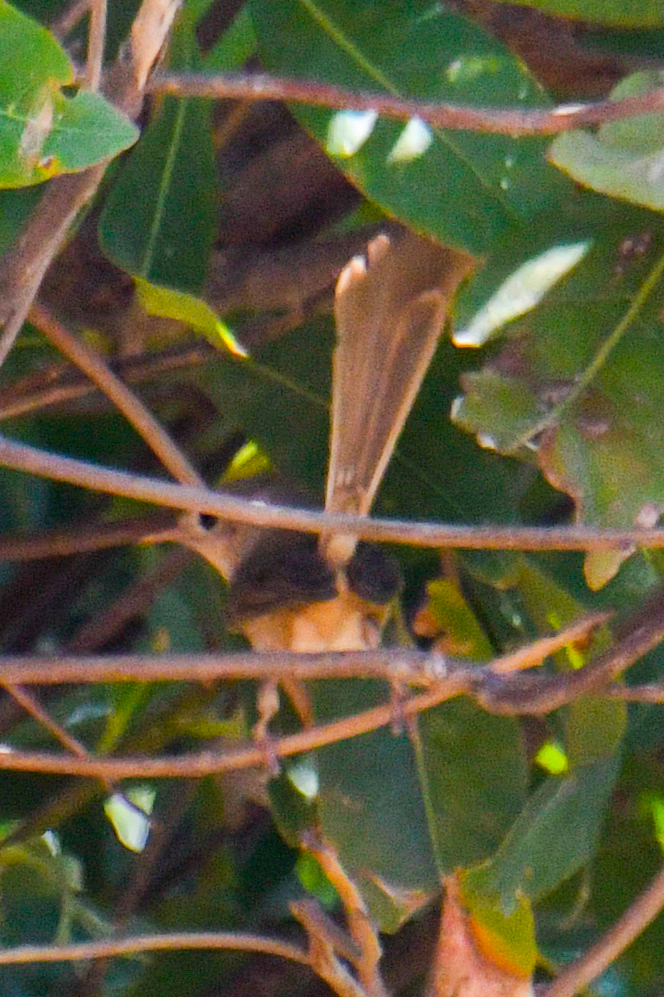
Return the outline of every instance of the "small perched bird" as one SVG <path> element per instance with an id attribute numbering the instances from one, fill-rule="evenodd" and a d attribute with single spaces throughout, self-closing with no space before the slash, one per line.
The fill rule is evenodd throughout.
<path id="1" fill-rule="evenodd" d="M 334 355 L 330 454 L 325 505 L 326 511 L 367 515 L 437 345 L 453 297 L 461 281 L 473 271 L 474 258 L 408 231 L 398 239 L 380 233 L 369 244 L 365 256 L 355 256 L 343 269 L 336 285 L 335 304 L 337 343 Z M 255 649 L 306 651 L 371 649 L 378 645 L 391 602 L 400 590 L 401 578 L 397 562 L 377 546 L 358 541 L 355 536 L 335 534 L 316 535 L 243 527 L 235 529 L 224 553 L 204 541 L 196 547 L 230 579 L 228 614 L 231 628 L 244 632 Z M 294 502 L 277 478 L 272 483 L 262 480 L 251 496 L 265 501 Z"/>

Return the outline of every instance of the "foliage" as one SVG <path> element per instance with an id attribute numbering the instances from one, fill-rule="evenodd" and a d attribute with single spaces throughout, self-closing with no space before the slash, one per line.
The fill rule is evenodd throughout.
<path id="1" fill-rule="evenodd" d="M 664 510 L 662 406 L 664 227 L 661 220 L 664 115 L 654 112 L 551 138 L 483 133 L 304 103 L 254 118 L 248 104 L 152 93 L 135 127 L 107 98 L 78 87 L 74 65 L 83 52 L 80 26 L 61 46 L 48 29 L 68 5 L 0 0 L 0 252 L 10 251 L 53 178 L 110 163 L 94 200 L 77 219 L 42 288 L 43 301 L 141 384 L 138 390 L 211 484 L 271 466 L 320 499 L 325 487 L 333 323 L 306 289 L 314 264 L 281 263 L 282 298 L 262 304 L 277 278 L 264 262 L 286 249 L 352 237 L 363 225 L 399 222 L 478 258 L 477 272 L 454 301 L 451 336 L 441 341 L 378 495 L 377 514 L 463 524 L 649 526 Z M 332 909 L 339 899 L 314 856 L 298 848 L 314 826 L 332 846 L 382 931 L 396 932 L 438 899 L 442 881 L 459 871 L 463 897 L 485 954 L 522 972 L 559 970 L 622 914 L 662 861 L 663 826 L 661 705 L 625 704 L 596 693 L 540 719 L 493 715 L 467 696 L 439 704 L 416 717 L 294 757 L 268 776 L 238 771 L 193 782 L 150 778 L 116 785 L 6 769 L 0 779 L 0 938 L 4 946 L 100 939 L 119 931 L 252 930 L 290 923 L 289 902 L 310 892 Z M 229 23 L 222 2 L 186 0 L 170 36 L 160 70 L 216 74 L 258 64 L 274 75 L 432 102 L 543 112 L 553 107 L 559 82 L 534 55 L 528 67 L 508 22 L 501 41 L 472 4 L 415 0 L 246 0 Z M 202 559 L 181 559 L 166 545 L 89 552 L 1 566 L 2 654 L 231 651 L 245 645 L 224 623 L 225 584 Z M 385 642 L 433 647 L 470 661 L 487 660 L 597 609 L 610 608 L 621 621 L 661 583 L 662 554 L 634 549 L 577 553 L 435 552 L 406 546 L 396 551 L 406 581 L 401 612 Z M 147 756 L 235 748 L 256 731 L 256 685 L 188 683 L 95 683 L 39 692 L 49 714 L 86 754 Z M 76 384 L 32 313 L 2 369 L 4 435 L 41 448 L 139 473 L 156 465 L 121 414 Z M 18 997 L 63 992 L 83 977 L 89 994 L 241 994 L 242 975 L 254 965 L 246 954 L 175 952 L 113 960 L 99 972 L 65 963 L 0 966 L 0 991 Z M 53 527 L 88 534 L 145 511 L 139 504 L 0 469 L 4 531 L 30 539 Z M 664 69 L 632 72 L 635 46 L 647 64 L 664 20 L 663 4 L 533 2 L 545 14 L 596 20 L 616 77 L 613 101 L 659 88 Z M 628 997 L 660 992 L 664 984 L 662 917 L 620 957 L 594 991 Z M 384 680 L 332 679 L 309 689 L 316 723 L 330 723 L 400 697 Z M 8 697 L 0 709 L 2 743 L 17 751 L 60 751 L 52 731 L 13 707 Z M 139 5 L 109 0 L 106 59 L 109 64 Z M 605 626 L 592 648 L 571 646 L 543 666 L 553 672 L 580 668 L 613 639 Z M 657 647 L 624 676 L 627 683 L 664 680 L 664 651 Z M 226 305 L 210 289 L 210 259 L 220 252 L 236 283 Z M 315 197 L 308 197 L 295 156 L 277 177 L 269 150 L 299 148 Z M 292 734 L 301 721 L 284 701 L 271 722 L 272 737 Z M 561 767 L 546 771 L 542 748 L 557 752 Z M 579 52 L 590 53 L 594 36 L 579 29 Z M 44 392 L 52 380 L 62 391 L 55 406 Z"/>

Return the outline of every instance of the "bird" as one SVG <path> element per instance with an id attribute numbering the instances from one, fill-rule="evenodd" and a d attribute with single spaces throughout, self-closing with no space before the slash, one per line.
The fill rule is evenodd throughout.
<path id="1" fill-rule="evenodd" d="M 333 358 L 330 451 L 324 511 L 368 516 L 383 476 L 434 353 L 456 290 L 474 269 L 475 259 L 465 252 L 438 244 L 429 238 L 407 230 L 400 237 L 380 233 L 368 243 L 366 253 L 353 257 L 340 273 L 335 292 L 336 345 Z M 370 650 L 378 646 L 390 607 L 403 585 L 397 560 L 377 545 L 361 542 L 355 536 L 329 532 L 319 537 L 292 531 L 243 527 L 236 566 L 230 571 L 227 617 L 231 628 L 243 632 L 255 650 L 300 652 Z M 290 498 L 279 480 L 262 484 L 259 500 L 284 502 Z"/>

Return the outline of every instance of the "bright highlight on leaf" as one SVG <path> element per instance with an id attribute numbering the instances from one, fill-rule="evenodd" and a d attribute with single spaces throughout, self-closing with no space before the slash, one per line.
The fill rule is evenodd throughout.
<path id="1" fill-rule="evenodd" d="M 552 741 L 548 741 L 540 748 L 535 757 L 535 760 L 538 765 L 553 775 L 560 775 L 566 772 L 569 767 L 569 761 L 564 751 L 558 743 Z"/>
<path id="2" fill-rule="evenodd" d="M 554 246 L 522 265 L 505 281 L 465 328 L 454 331 L 453 340 L 456 346 L 475 347 L 481 346 L 505 324 L 533 309 L 550 289 L 584 257 L 592 244 L 588 241 Z"/>
<path id="3" fill-rule="evenodd" d="M 248 441 L 234 456 L 221 478 L 221 483 L 226 484 L 236 481 L 249 479 L 272 469 L 272 464 L 268 455 L 255 441 Z"/>
<path id="4" fill-rule="evenodd" d="M 647 802 L 649 805 L 654 825 L 655 837 L 664 851 L 664 797 L 652 794 L 648 796 Z"/>
<path id="5" fill-rule="evenodd" d="M 127 849 L 137 852 L 141 852 L 147 842 L 150 830 L 150 824 L 149 815 L 152 811 L 156 794 L 156 790 L 148 785 L 131 787 L 125 794 L 115 793 L 104 802 L 104 810 L 114 829 L 119 840 Z"/>
<path id="6" fill-rule="evenodd" d="M 287 774 L 288 778 L 298 791 L 308 799 L 312 800 L 317 796 L 319 789 L 319 783 L 318 774 L 313 759 L 305 756 L 288 767 Z"/>
<path id="7" fill-rule="evenodd" d="M 340 111 L 332 117 L 329 123 L 327 141 L 327 150 L 329 154 L 344 157 L 351 157 L 362 147 L 371 134 L 378 118 L 377 112 L 371 111 Z"/>
<path id="8" fill-rule="evenodd" d="M 59 174 L 77 172 L 117 154 L 134 143 L 138 137 L 138 129 L 100 95 L 82 91 L 69 98 L 62 93 L 62 87 L 72 85 L 75 80 L 74 69 L 66 53 L 48 31 L 5 1 L 0 0 L 0 187 L 11 188 L 33 185 Z"/>
<path id="9" fill-rule="evenodd" d="M 149 314 L 184 322 L 203 335 L 216 347 L 223 346 L 237 357 L 246 358 L 248 353 L 229 328 L 205 302 L 191 294 L 155 285 L 136 276 L 136 285 L 139 301 Z"/>
<path id="10" fill-rule="evenodd" d="M 408 162 L 421 156 L 429 147 L 433 140 L 433 135 L 427 124 L 416 116 L 408 122 L 397 141 L 392 148 L 387 158 L 388 163 Z"/>

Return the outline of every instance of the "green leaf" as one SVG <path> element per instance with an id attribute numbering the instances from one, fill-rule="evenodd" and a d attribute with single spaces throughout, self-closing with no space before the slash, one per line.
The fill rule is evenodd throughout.
<path id="1" fill-rule="evenodd" d="M 663 296 L 658 282 L 664 266 L 662 226 L 653 215 L 648 230 L 635 229 L 629 209 L 621 225 L 602 235 L 584 261 L 558 285 L 532 315 L 512 325 L 509 344 L 481 371 L 463 376 L 464 397 L 455 408 L 455 421 L 476 433 L 483 446 L 536 459 L 550 483 L 574 498 L 577 522 L 616 527 L 657 520 L 664 503 L 664 479 L 659 456 L 664 445 L 658 414 L 664 401 L 660 371 L 664 355 L 658 330 Z M 585 568 L 590 587 L 599 588 L 613 576 L 629 551 L 587 554 Z"/>
<path id="2" fill-rule="evenodd" d="M 191 294 L 156 285 L 137 276 L 135 279 L 138 299 L 147 313 L 158 317 L 169 318 L 185 323 L 204 335 L 215 347 L 223 346 L 236 356 L 246 357 L 247 353 L 233 334 L 231 330 L 203 300 Z"/>
<path id="3" fill-rule="evenodd" d="M 663 803 L 661 762 L 655 752 L 646 755 L 640 754 L 627 759 L 618 788 L 620 804 L 609 809 L 599 852 L 592 871 L 592 894 L 593 908 L 600 936 L 614 925 L 640 893 L 648 888 L 662 868 L 662 839 L 657 839 L 656 813 Z M 632 943 L 612 965 L 611 972 L 623 984 L 631 983 L 633 994 L 640 995 L 652 989 L 653 981 L 662 981 L 662 952 L 664 948 L 664 919 L 657 917 Z"/>
<path id="4" fill-rule="evenodd" d="M 516 58 L 480 28 L 442 5 L 432 6 L 425 0 L 393 0 L 359 5 L 349 0 L 250 0 L 262 60 L 268 69 L 279 74 L 335 84 L 367 92 L 385 92 L 406 97 L 479 105 L 546 106 L 547 100 Z M 561 186 L 543 161 L 543 146 L 539 140 L 514 140 L 509 137 L 429 128 L 417 119 L 406 124 L 348 111 L 336 112 L 300 106 L 293 110 L 319 140 L 350 179 L 385 210 L 446 243 L 479 253 L 486 252 L 500 237 L 551 202 L 557 202 Z"/>
<path id="5" fill-rule="evenodd" d="M 525 895 L 535 902 L 552 891 L 593 858 L 607 805 L 619 771 L 619 757 L 614 755 L 565 775 L 548 777 L 531 797 L 493 858 L 475 870 L 468 871 L 465 881 L 475 892 L 490 897 L 500 895 L 503 912 L 508 915 L 516 910 L 519 896 Z"/>
<path id="6" fill-rule="evenodd" d="M 204 56 L 203 61 L 204 66 L 207 71 L 224 71 L 238 68 L 244 65 L 256 49 L 257 43 L 248 7 L 243 5 L 232 22 L 223 34 L 213 49 Z"/>
<path id="7" fill-rule="evenodd" d="M 469 603 L 464 597 L 459 585 L 447 579 L 436 579 L 426 585 L 428 599 L 424 607 L 424 612 L 432 618 L 442 636 L 444 651 L 448 653 L 477 660 L 488 660 L 492 655 L 493 650 L 490 643 Z"/>
<path id="8" fill-rule="evenodd" d="M 519 894 L 513 911 L 509 914 L 504 913 L 499 895 L 490 896 L 487 892 L 477 889 L 477 884 L 474 880 L 474 870 L 461 874 L 461 887 L 463 902 L 470 914 L 470 928 L 479 942 L 483 953 L 504 970 L 518 976 L 530 978 L 534 972 L 537 956 L 537 946 L 535 936 L 535 925 L 530 898 Z"/>
<path id="9" fill-rule="evenodd" d="M 355 878 L 382 930 L 395 930 L 415 910 L 423 906 L 439 889 L 439 877 L 428 832 L 425 806 L 418 784 L 416 759 L 406 732 L 397 736 L 390 730 L 382 729 L 365 735 L 330 745 L 316 752 L 320 788 L 317 803 L 320 825 L 326 839 L 335 845 L 345 869 Z M 321 722 L 348 715 L 389 699 L 389 690 L 383 683 L 353 682 L 316 683 L 316 721 Z"/>
<path id="10" fill-rule="evenodd" d="M 166 98 L 157 118 L 151 123 L 120 175 L 108 198 L 100 222 L 100 241 L 105 254 L 120 268 L 149 282 L 194 294 L 201 290 L 214 233 L 215 189 L 215 170 L 210 134 L 209 106 L 200 101 Z"/>
<path id="11" fill-rule="evenodd" d="M 217 176 L 211 130 L 211 105 L 208 100 L 166 98 L 127 162 L 108 197 L 99 225 L 100 244 L 107 256 L 122 269 L 153 284 L 196 295 L 203 286 L 215 231 Z M 193 20 L 183 15 L 175 31 L 171 64 L 175 68 L 199 68 L 200 59 Z"/>
<path id="12" fill-rule="evenodd" d="M 549 160 L 575 180 L 604 194 L 623 199 L 658 210 L 664 209 L 664 187 L 661 182 L 662 160 L 664 153 L 664 113 L 635 116 L 602 125 L 594 134 L 581 130 L 564 133 L 555 139 L 549 151 Z M 611 99 L 617 100 L 643 94 L 654 88 L 661 87 L 664 81 L 664 72 L 651 70 L 635 73 L 623 80 L 611 93 Z"/>
<path id="13" fill-rule="evenodd" d="M 65 52 L 48 31 L 4 1 L 0 0 L 0 187 L 20 187 L 39 183 L 54 175 L 79 171 L 115 155 L 136 141 L 138 130 L 128 119 L 99 95 L 81 91 L 73 97 L 65 97 L 60 89 L 74 82 L 74 70 Z"/>
<path id="14" fill-rule="evenodd" d="M 0 190 L 0 254 L 4 254 L 15 240 L 44 192 L 45 188 L 37 186 L 26 188 Z"/>
<path id="15" fill-rule="evenodd" d="M 627 708 L 624 702 L 603 697 L 584 696 L 569 704 L 564 714 L 564 753 L 555 761 L 565 763 L 564 771 L 585 766 L 610 757 L 619 751 L 627 726 Z M 587 608 L 571 596 L 569 592 L 542 571 L 534 561 L 523 556 L 520 559 L 519 585 L 525 602 L 539 627 L 553 626 L 561 628 L 582 617 Z M 573 646 L 558 653 L 555 658 L 561 671 L 583 667 L 586 663 L 585 652 Z M 612 640 L 605 627 L 593 640 L 593 649 L 595 653 L 607 648 Z"/>
<path id="16" fill-rule="evenodd" d="M 482 861 L 495 851 L 525 802 L 528 772 L 520 728 L 514 719 L 487 714 L 473 702 L 464 698 L 447 703 L 426 712 L 419 718 L 419 768 L 434 850 L 441 875 L 449 875 L 458 867 Z"/>
<path id="17" fill-rule="evenodd" d="M 664 24 L 664 0 L 500 0 L 500 2 L 514 2 L 519 5 L 532 7 L 549 15 L 609 25 L 628 27 L 653 27 Z"/>
<path id="18" fill-rule="evenodd" d="M 459 699 L 423 713 L 410 738 L 383 730 L 321 749 L 316 754 L 319 773 L 318 815 L 325 837 L 334 843 L 345 866 L 358 878 L 366 898 L 384 930 L 394 929 L 437 890 L 440 879 L 461 866 L 480 861 L 493 853 L 521 810 L 526 797 L 527 767 L 520 729 L 513 719 L 490 716 L 469 700 Z M 317 683 L 314 701 L 318 722 L 366 709 L 387 698 L 388 690 L 376 682 Z M 454 641 L 472 637 L 471 655 L 486 644 L 475 620 L 469 631 L 468 615 L 455 603 L 453 616 L 446 615 L 445 626 Z"/>

